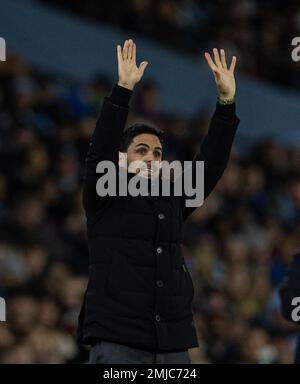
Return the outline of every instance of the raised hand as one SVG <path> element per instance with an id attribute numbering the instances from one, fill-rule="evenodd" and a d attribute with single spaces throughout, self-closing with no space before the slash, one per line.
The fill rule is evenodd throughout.
<path id="1" fill-rule="evenodd" d="M 139 82 L 143 75 L 148 63 L 147 61 L 143 61 L 137 68 L 136 61 L 136 45 L 131 38 L 125 41 L 123 48 L 119 45 L 117 45 L 118 72 L 119 79 L 118 84 L 122 86 L 131 90 L 134 88 L 135 84 Z"/>
<path id="2" fill-rule="evenodd" d="M 236 55 L 232 57 L 231 63 L 229 69 L 227 66 L 224 48 L 220 50 L 220 55 L 216 48 L 213 49 L 214 57 L 214 61 L 212 60 L 211 55 L 207 52 L 205 52 L 205 56 L 206 60 L 214 75 L 217 87 L 218 96 L 221 101 L 230 100 L 234 99 L 236 91 L 236 85 L 234 75 L 234 71 L 237 59 L 236 60 Z"/>

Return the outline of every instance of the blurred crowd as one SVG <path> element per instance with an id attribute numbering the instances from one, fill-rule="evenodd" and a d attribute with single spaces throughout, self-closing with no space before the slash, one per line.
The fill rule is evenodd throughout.
<path id="1" fill-rule="evenodd" d="M 32 68 L 18 56 L 12 55 L 0 67 L 0 297 L 5 297 L 7 304 L 7 322 L 0 322 L 0 363 L 76 363 L 88 361 L 88 348 L 77 346 L 75 338 L 78 314 L 87 282 L 88 268 L 88 255 L 84 212 L 81 203 L 81 193 L 83 165 L 89 142 L 104 97 L 110 93 L 114 80 L 100 75 L 87 84 L 64 83 Z M 190 350 L 193 363 L 289 363 L 293 361 L 293 353 L 298 329 L 280 316 L 277 289 L 300 239 L 300 147 L 282 147 L 275 139 L 254 144 L 246 154 L 234 147 L 229 165 L 221 181 L 202 207 L 194 212 L 186 224 L 184 254 L 195 285 L 194 311 L 200 347 Z M 166 132 L 165 159 L 190 160 L 197 146 L 207 131 L 212 112 L 199 108 L 199 112 L 189 120 L 178 115 L 168 115 L 159 109 L 159 88 L 151 82 L 144 82 L 135 90 L 128 124 L 138 121 L 151 121 Z"/>
<path id="2" fill-rule="evenodd" d="M 295 89 L 300 89 L 300 66 L 293 62 L 291 56 L 292 48 L 291 43 L 293 38 L 300 35 L 300 0 L 294 0 L 159 0 L 114 0 L 113 7 L 111 2 L 100 2 L 93 0 L 38 0 L 42 2 L 51 3 L 63 8 L 69 12 L 75 12 L 79 16 L 137 33 L 153 39 L 176 50 L 181 50 L 196 56 L 202 55 L 205 50 L 210 50 L 214 47 L 224 47 L 230 58 L 234 53 L 239 58 L 239 70 L 250 74 L 260 80 Z"/>

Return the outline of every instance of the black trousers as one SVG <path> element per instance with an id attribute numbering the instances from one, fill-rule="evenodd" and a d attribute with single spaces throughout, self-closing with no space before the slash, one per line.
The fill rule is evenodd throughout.
<path id="1" fill-rule="evenodd" d="M 189 356 L 188 351 L 172 352 L 167 352 L 159 353 L 147 351 L 116 343 L 107 341 L 100 341 L 91 348 L 89 364 L 190 364 L 191 362 Z"/>

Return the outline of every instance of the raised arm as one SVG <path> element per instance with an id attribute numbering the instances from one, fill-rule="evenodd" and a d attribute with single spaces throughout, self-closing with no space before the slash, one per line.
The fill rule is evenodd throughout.
<path id="1" fill-rule="evenodd" d="M 87 213 L 93 213 L 107 201 L 107 198 L 99 197 L 96 192 L 96 183 L 100 175 L 96 173 L 96 169 L 97 165 L 100 161 L 107 160 L 114 162 L 118 167 L 119 149 L 129 110 L 129 103 L 134 87 L 140 80 L 148 63 L 144 61 L 137 68 L 136 61 L 136 45 L 131 39 L 125 41 L 123 48 L 117 44 L 118 79 L 118 83 L 114 86 L 110 96 L 105 97 L 100 114 L 97 120 L 95 129 L 91 139 L 85 163 L 85 167 L 83 189 L 83 205 Z"/>
<path id="2" fill-rule="evenodd" d="M 206 60 L 214 75 L 217 89 L 218 100 L 216 104 L 216 108 L 210 123 L 209 129 L 207 134 L 202 142 L 193 162 L 193 178 L 196 177 L 197 168 L 195 166 L 196 161 L 204 161 L 204 199 L 206 199 L 220 179 L 227 165 L 234 137 L 240 120 L 235 113 L 235 101 L 236 85 L 234 75 L 234 71 L 236 63 L 236 56 L 233 57 L 229 69 L 227 66 L 225 52 L 222 48 L 219 56 L 218 49 L 214 49 L 214 62 L 209 53 L 205 53 Z M 196 208 L 183 206 L 183 215 L 186 219 Z"/>

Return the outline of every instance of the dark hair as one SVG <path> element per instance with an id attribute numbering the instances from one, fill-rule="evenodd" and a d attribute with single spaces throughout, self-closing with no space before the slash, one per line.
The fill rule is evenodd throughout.
<path id="1" fill-rule="evenodd" d="M 144 133 L 151 134 L 157 136 L 161 143 L 162 144 L 163 144 L 164 132 L 159 129 L 153 126 L 143 123 L 136 123 L 131 126 L 125 130 L 124 129 L 122 141 L 120 147 L 120 151 L 122 152 L 126 152 L 133 139 L 137 136 Z"/>

